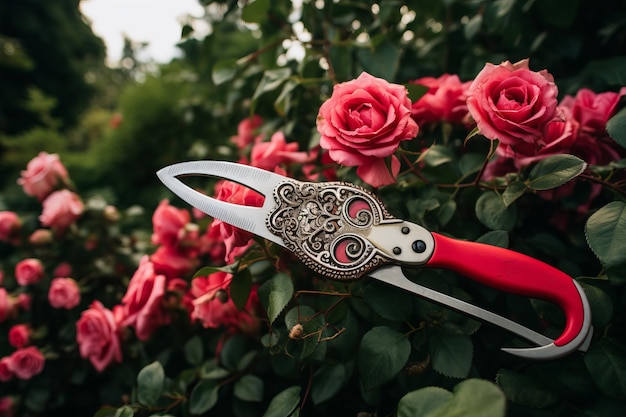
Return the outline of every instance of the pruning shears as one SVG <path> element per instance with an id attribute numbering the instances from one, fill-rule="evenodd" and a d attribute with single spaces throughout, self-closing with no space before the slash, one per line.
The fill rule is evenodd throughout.
<path id="1" fill-rule="evenodd" d="M 428 230 L 417 224 L 393 217 L 378 197 L 362 187 L 344 182 L 303 182 L 258 168 L 226 161 L 190 161 L 167 166 L 157 172 L 158 177 L 172 192 L 186 202 L 212 217 L 255 234 L 290 250 L 307 266 L 326 279 L 349 281 L 369 277 L 400 288 L 482 321 L 505 329 L 537 346 L 524 348 L 501 348 L 508 353 L 529 359 L 554 359 L 588 347 L 593 333 L 589 303 L 581 286 L 567 274 L 539 260 L 511 250 L 485 244 L 454 239 Z M 511 320 L 472 304 L 412 282 L 404 275 L 402 267 L 424 267 L 449 269 L 495 289 L 527 297 L 542 299 L 558 305 L 565 315 L 566 323 L 561 335 L 554 340 Z M 264 196 L 263 207 L 251 207 L 220 201 L 190 187 L 178 179 L 186 176 L 209 176 L 233 181 L 256 191 Z"/>

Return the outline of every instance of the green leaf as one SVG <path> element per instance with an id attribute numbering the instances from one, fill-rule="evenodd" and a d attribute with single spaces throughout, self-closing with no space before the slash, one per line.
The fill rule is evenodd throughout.
<path id="1" fill-rule="evenodd" d="M 298 386 L 291 386 L 278 394 L 272 399 L 267 409 L 263 415 L 263 417 L 288 417 L 292 415 L 300 403 L 300 394 L 301 388 Z"/>
<path id="2" fill-rule="evenodd" d="M 252 2 L 248 2 L 246 6 L 243 8 L 241 17 L 245 22 L 252 23 L 261 23 L 267 20 L 267 14 L 269 10 L 270 4 L 270 0 L 256 0 Z"/>
<path id="3" fill-rule="evenodd" d="M 319 332 L 326 324 L 323 314 L 319 314 L 311 307 L 305 305 L 301 305 L 293 308 L 286 313 L 285 318 L 285 324 L 289 332 L 295 324 L 301 324 L 303 327 L 303 334 L 309 336 L 302 339 L 302 350 L 300 356 L 301 360 L 311 355 L 320 345 L 318 342 L 318 336 Z"/>
<path id="4" fill-rule="evenodd" d="M 452 393 L 438 387 L 426 387 L 409 393 L 402 397 L 398 405 L 398 417 L 455 417 L 459 416 L 468 417 L 504 417 L 506 410 L 506 399 L 502 391 L 494 384 L 488 381 L 477 379 L 468 379 L 458 384 Z"/>
<path id="5" fill-rule="evenodd" d="M 516 206 L 512 205 L 507 207 L 504 203 L 500 195 L 493 191 L 489 191 L 483 193 L 477 200 L 475 207 L 476 216 L 481 223 L 490 229 L 495 230 L 502 230 L 509 231 L 513 229 L 517 218 L 517 211 Z"/>
<path id="6" fill-rule="evenodd" d="M 319 404 L 334 397 L 336 395 L 349 379 L 350 375 L 346 366 L 344 363 L 330 364 L 326 363 L 315 372 L 311 389 L 311 399 L 315 405 Z"/>
<path id="7" fill-rule="evenodd" d="M 566 183 L 582 173 L 585 169 L 587 165 L 583 160 L 575 156 L 566 154 L 561 154 L 548 157 L 538 162 L 533 168 L 529 174 L 528 186 L 533 189 L 538 190 L 546 190 L 555 188 Z"/>
<path id="8" fill-rule="evenodd" d="M 453 160 L 454 156 L 451 149 L 445 146 L 441 145 L 433 145 L 426 150 L 423 158 L 424 162 L 427 166 L 436 167 L 443 164 L 447 163 Z"/>
<path id="9" fill-rule="evenodd" d="M 252 275 L 250 270 L 246 268 L 237 272 L 233 278 L 229 290 L 230 297 L 239 311 L 243 310 L 247 304 L 252 286 Z"/>
<path id="10" fill-rule="evenodd" d="M 220 271 L 228 273 L 235 273 L 238 267 L 238 263 L 233 264 L 220 267 L 206 266 L 201 268 L 194 274 L 192 278 L 201 277 L 205 277 L 213 273 Z"/>
<path id="11" fill-rule="evenodd" d="M 443 408 L 453 397 L 452 393 L 440 387 L 426 387 L 408 393 L 401 398 L 398 404 L 397 417 L 425 417 L 433 415 L 437 410 Z"/>
<path id="12" fill-rule="evenodd" d="M 122 406 L 115 411 L 114 417 L 133 417 L 134 415 L 134 410 L 132 407 L 128 406 Z"/>
<path id="13" fill-rule="evenodd" d="M 255 103 L 259 97 L 265 93 L 278 89 L 291 75 L 291 68 L 280 68 L 278 69 L 266 70 L 253 95 L 252 99 Z"/>
<path id="14" fill-rule="evenodd" d="M 274 107 L 277 113 L 281 116 L 286 116 L 291 109 L 292 98 L 294 90 L 299 86 L 299 82 L 290 78 L 284 85 L 279 95 L 274 103 Z"/>
<path id="15" fill-rule="evenodd" d="M 258 377 L 254 375 L 244 375 L 241 379 L 236 382 L 234 388 L 234 393 L 235 397 L 245 401 L 254 402 L 258 402 L 262 401 L 263 396 L 264 384 L 262 380 Z"/>
<path id="16" fill-rule="evenodd" d="M 619 201 L 614 201 L 601 208 L 588 219 L 585 226 L 585 234 L 588 244 L 594 253 L 602 263 L 608 269 L 617 267 L 626 263 L 626 250 L 624 250 L 624 242 L 626 242 L 626 203 Z"/>
<path id="17" fill-rule="evenodd" d="M 454 334 L 449 334 L 441 332 L 437 332 L 430 337 L 429 342 L 429 348 L 433 369 L 445 376 L 456 378 L 464 378 L 468 376 L 471 367 L 473 354 L 473 345 L 469 336 Z"/>
<path id="18" fill-rule="evenodd" d="M 595 383 L 602 391 L 605 395 L 622 400 L 626 398 L 626 357 L 625 352 L 609 342 L 603 340 L 596 344 L 585 354 L 584 359 L 586 367 Z"/>
<path id="19" fill-rule="evenodd" d="M 412 102 L 416 102 L 424 95 L 429 91 L 429 87 L 420 84 L 410 83 L 404 84 L 404 85 L 408 92 L 408 97 Z"/>
<path id="20" fill-rule="evenodd" d="M 189 399 L 189 413 L 196 415 L 202 414 L 214 407 L 218 400 L 218 393 L 220 386 L 218 381 L 214 380 L 201 380 L 194 388 L 191 392 Z"/>
<path id="21" fill-rule="evenodd" d="M 600 328 L 608 325 L 613 316 L 614 310 L 613 302 L 606 292 L 595 286 L 579 281 L 584 290 L 590 305 L 592 313 L 591 317 L 593 326 L 597 328 Z M 593 282 L 593 279 L 589 280 Z"/>
<path id="22" fill-rule="evenodd" d="M 483 21 L 483 18 L 482 14 L 475 14 L 472 18 L 468 20 L 463 29 L 464 35 L 467 40 L 471 40 L 479 31 Z"/>
<path id="23" fill-rule="evenodd" d="M 238 60 L 234 58 L 228 58 L 216 62 L 212 69 L 212 73 L 211 74 L 212 80 L 215 85 L 220 85 L 232 80 L 235 76 L 239 70 Z"/>
<path id="24" fill-rule="evenodd" d="M 508 207 L 513 203 L 526 192 L 527 188 L 523 182 L 519 181 L 512 181 L 507 187 L 504 191 L 502 195 L 502 199 L 505 206 Z"/>
<path id="25" fill-rule="evenodd" d="M 525 406 L 535 408 L 541 408 L 546 407 L 558 401 L 559 397 L 550 391 L 539 382 L 527 375 L 517 372 L 505 369 L 501 369 L 496 376 L 496 382 L 504 392 L 509 400 L 515 403 Z"/>
<path id="26" fill-rule="evenodd" d="M 259 294 L 266 294 L 268 298 L 262 297 L 260 299 L 266 303 L 265 307 L 266 309 L 270 325 L 272 324 L 288 304 L 292 297 L 294 291 L 293 284 L 290 277 L 286 274 L 280 273 L 262 285 L 262 286 L 259 290 Z"/>
<path id="27" fill-rule="evenodd" d="M 114 407 L 108 406 L 103 406 L 92 416 L 95 417 L 113 417 L 116 415 L 117 411 L 118 410 Z"/>
<path id="28" fill-rule="evenodd" d="M 365 47 L 357 49 L 357 59 L 366 72 L 376 77 L 382 78 L 386 80 L 393 80 L 399 67 L 400 53 L 399 49 L 385 36 L 383 41 L 372 47 Z M 374 39 L 374 44 L 376 43 Z"/>
<path id="29" fill-rule="evenodd" d="M 457 208 L 457 204 L 455 200 L 448 200 L 440 206 L 439 211 L 438 209 L 437 215 L 440 225 L 444 226 L 451 220 L 455 213 Z"/>
<path id="30" fill-rule="evenodd" d="M 612 139 L 626 149 L 626 108 L 624 108 L 608 120 L 606 127 L 606 129 Z"/>
<path id="31" fill-rule="evenodd" d="M 200 337 L 196 335 L 185 343 L 183 349 L 185 357 L 188 363 L 195 366 L 199 366 L 202 362 L 203 358 L 203 348 L 202 341 Z"/>
<path id="32" fill-rule="evenodd" d="M 141 369 L 137 376 L 137 398 L 140 403 L 144 405 L 154 405 L 159 399 L 163 390 L 165 377 L 163 366 L 157 361 L 155 361 Z"/>
<path id="33" fill-rule="evenodd" d="M 486 233 L 478 238 L 475 242 L 506 248 L 509 246 L 509 235 L 507 231 L 501 230 L 494 230 Z"/>
<path id="34" fill-rule="evenodd" d="M 374 388 L 387 382 L 393 378 L 402 368 L 408 360 L 411 348 L 410 343 L 404 334 L 385 326 L 373 327 L 363 337 L 360 344 L 358 355 L 359 368 L 364 387 L 368 389 Z"/>
<path id="35" fill-rule="evenodd" d="M 389 320 L 403 322 L 410 318 L 412 311 L 412 297 L 407 292 L 392 286 L 374 281 L 365 286 L 364 293 L 364 297 L 367 304 L 371 306 L 374 311 L 382 317 Z"/>

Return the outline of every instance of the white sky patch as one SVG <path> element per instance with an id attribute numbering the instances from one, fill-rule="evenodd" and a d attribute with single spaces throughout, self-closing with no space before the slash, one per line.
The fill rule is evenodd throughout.
<path id="1" fill-rule="evenodd" d="M 134 42 L 145 42 L 150 43 L 137 58 L 143 61 L 153 60 L 159 63 L 169 62 L 172 58 L 180 56 L 180 52 L 175 45 L 180 41 L 182 23 L 187 15 L 198 17 L 204 16 L 204 10 L 197 0 L 81 0 L 80 7 L 83 14 L 91 23 L 93 32 L 103 39 L 107 48 L 107 64 L 115 66 L 120 60 L 122 55 L 124 34 Z"/>

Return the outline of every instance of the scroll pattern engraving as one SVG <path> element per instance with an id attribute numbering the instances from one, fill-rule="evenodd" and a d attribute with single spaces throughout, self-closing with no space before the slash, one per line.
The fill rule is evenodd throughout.
<path id="1" fill-rule="evenodd" d="M 383 220 L 392 218 L 381 202 L 373 194 L 362 188 L 342 182 L 318 183 L 285 182 L 275 189 L 274 196 L 277 205 L 269 214 L 266 221 L 269 230 L 283 239 L 287 247 L 292 251 L 309 267 L 327 278 L 338 280 L 353 280 L 361 277 L 371 270 L 390 261 L 364 237 L 370 227 L 377 225 Z"/>

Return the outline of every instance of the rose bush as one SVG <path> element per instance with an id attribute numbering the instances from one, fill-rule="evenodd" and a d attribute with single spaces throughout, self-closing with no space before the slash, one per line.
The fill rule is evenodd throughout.
<path id="1" fill-rule="evenodd" d="M 162 67 L 163 91 L 151 75 L 137 88 L 153 93 L 115 110 L 113 134 L 126 140 L 108 149 L 121 161 L 136 143 L 142 157 L 125 170 L 122 185 L 111 176 L 94 185 L 80 176 L 92 176 L 92 165 L 77 156 L 35 150 L 0 198 L 0 415 L 185 416 L 222 415 L 257 417 L 340 415 L 375 416 L 610 416 L 626 414 L 624 312 L 626 209 L 626 119 L 623 59 L 577 62 L 561 37 L 567 26 L 581 36 L 582 19 L 604 4 L 581 5 L 575 21 L 566 20 L 576 5 L 562 2 L 555 14 L 548 3 L 440 2 L 417 7 L 391 2 L 294 2 L 259 0 L 205 5 L 212 32 L 202 40 L 194 38 L 192 26 L 183 30 L 186 59 Z M 591 305 L 594 334 L 587 349 L 547 361 L 532 361 L 503 352 L 500 348 L 528 346 L 527 342 L 506 331 L 369 278 L 333 282 L 310 269 L 287 249 L 188 206 L 160 183 L 151 168 L 140 184 L 132 181 L 151 164 L 167 165 L 185 159 L 221 159 L 257 167 L 302 181 L 348 181 L 376 193 L 393 216 L 458 239 L 508 248 L 541 260 L 569 274 L 581 285 Z M 499 291 L 445 269 L 406 267 L 405 272 L 412 282 L 486 309 L 553 339 L 563 332 L 563 312 L 552 303 Z M 261 207 L 267 197 L 241 184 L 220 178 L 190 177 L 184 182 L 213 198 L 237 205 Z M 130 183 L 145 201 L 129 203 L 117 192 Z M 595 29 L 607 38 L 594 44 L 599 49 L 616 44 L 609 30 Z M 161 95 L 173 110 L 150 112 Z M 79 137 L 72 133 L 67 142 L 78 148 Z M 96 145 L 98 163 L 108 154 Z M 211 62 L 201 58 L 210 49 Z"/>

